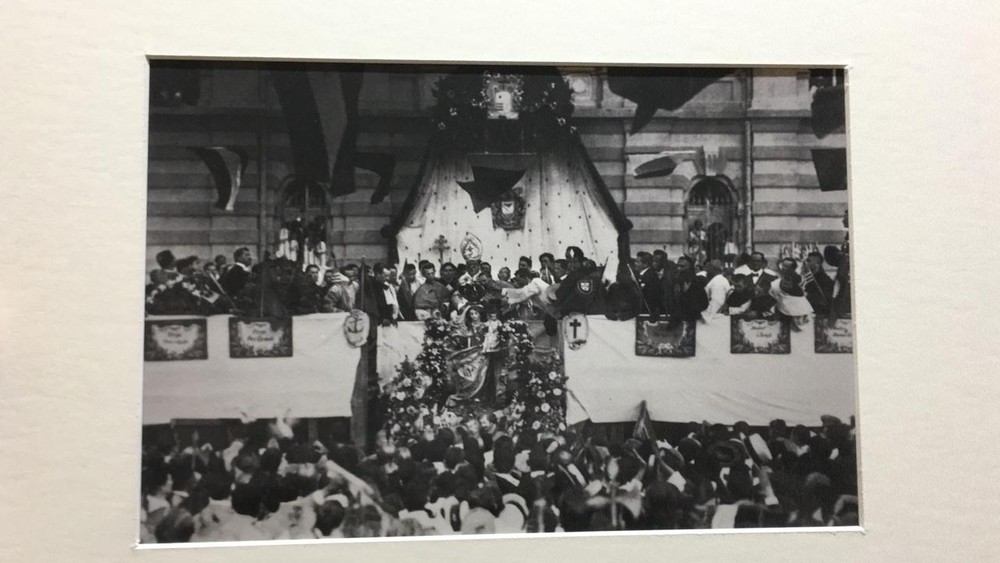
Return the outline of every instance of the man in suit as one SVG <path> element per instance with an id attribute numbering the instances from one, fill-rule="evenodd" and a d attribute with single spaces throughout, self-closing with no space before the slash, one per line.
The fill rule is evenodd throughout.
<path id="1" fill-rule="evenodd" d="M 673 286 L 671 298 L 665 302 L 666 306 L 666 312 L 673 318 L 688 321 L 694 321 L 700 319 L 702 314 L 709 305 L 709 300 L 705 288 L 707 281 L 702 277 L 695 275 L 693 260 L 687 256 L 680 256 L 676 263 L 676 273 L 672 276 Z"/>
<path id="2" fill-rule="evenodd" d="M 762 252 L 753 252 L 750 256 L 748 263 L 741 266 L 734 270 L 734 274 L 748 275 L 755 286 L 759 286 L 768 289 L 773 281 L 778 278 L 777 273 L 767 268 L 768 261 Z"/>
<path id="3" fill-rule="evenodd" d="M 818 252 L 810 252 L 807 257 L 805 263 L 804 287 L 807 299 L 817 314 L 828 314 L 835 284 L 833 279 L 825 272 L 823 255 Z"/>
<path id="4" fill-rule="evenodd" d="M 404 264 L 402 280 L 397 291 L 397 299 L 403 320 L 409 321 L 413 321 L 417 320 L 414 306 L 414 296 L 421 284 L 418 282 L 416 274 L 416 266 L 410 263 Z"/>
<path id="5" fill-rule="evenodd" d="M 645 252 L 640 252 L 636 254 L 638 274 L 636 275 L 645 305 L 644 308 L 648 309 L 649 314 L 656 315 L 661 313 L 663 306 L 660 279 L 653 267 L 652 254 Z"/>
<path id="6" fill-rule="evenodd" d="M 220 282 L 223 288 L 230 297 L 234 296 L 238 294 L 246 287 L 250 280 L 251 276 L 251 267 L 253 260 L 250 251 L 247 247 L 241 247 L 234 252 L 234 265 L 228 269 L 222 277 Z"/>
<path id="7" fill-rule="evenodd" d="M 734 271 L 734 274 L 740 274 L 748 276 L 754 290 L 755 298 L 761 298 L 765 301 L 771 298 L 764 296 L 768 296 L 773 282 L 779 278 L 777 273 L 767 268 L 767 260 L 764 254 L 758 251 L 756 251 L 751 254 L 748 262 Z M 759 303 L 758 306 L 763 306 L 765 303 Z M 771 301 L 770 305 L 775 304 Z"/>
<path id="8" fill-rule="evenodd" d="M 359 290 L 355 300 L 355 304 L 372 316 L 373 326 L 380 324 L 387 326 L 396 322 L 396 311 L 393 303 L 387 299 L 387 273 L 385 267 L 377 262 L 372 268 L 370 273 L 363 273 L 362 285 L 364 291 Z"/>
<path id="9" fill-rule="evenodd" d="M 666 274 L 673 271 L 676 267 L 675 263 L 669 260 L 667 253 L 661 249 L 657 249 L 652 253 L 653 267 L 660 279 L 663 279 Z"/>

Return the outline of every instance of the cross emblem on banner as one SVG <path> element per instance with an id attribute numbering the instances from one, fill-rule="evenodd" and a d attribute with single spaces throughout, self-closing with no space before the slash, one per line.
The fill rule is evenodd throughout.
<path id="1" fill-rule="evenodd" d="M 578 338 L 578 327 L 582 326 L 578 319 L 574 318 L 571 322 L 568 323 L 570 327 L 571 327 L 573 331 L 573 335 L 572 337 L 574 340 Z"/>
<path id="2" fill-rule="evenodd" d="M 589 328 L 587 318 L 581 314 L 574 313 L 563 319 L 563 325 L 562 326 L 566 343 L 570 350 L 577 350 L 585 344 L 588 338 Z"/>

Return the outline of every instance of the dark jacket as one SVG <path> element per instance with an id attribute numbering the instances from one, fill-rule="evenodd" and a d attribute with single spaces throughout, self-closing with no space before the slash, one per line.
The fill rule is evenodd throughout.
<path id="1" fill-rule="evenodd" d="M 708 281 L 703 277 L 687 274 L 685 281 L 690 283 L 685 291 L 678 282 L 674 287 L 674 293 L 666 307 L 666 313 L 672 318 L 688 321 L 695 321 L 701 318 L 701 314 L 708 306 L 708 298 L 704 288 Z"/>
<path id="2" fill-rule="evenodd" d="M 657 314 L 663 312 L 663 294 L 661 281 L 656 271 L 652 268 L 648 268 L 644 271 L 637 273 L 637 277 L 645 305 L 650 314 Z"/>
<path id="3" fill-rule="evenodd" d="M 250 280 L 251 274 L 239 266 L 235 265 L 226 271 L 220 280 L 220 284 L 229 296 L 236 296 L 244 289 Z"/>
<path id="4" fill-rule="evenodd" d="M 831 301 L 833 296 L 834 280 L 821 269 L 818 273 L 814 274 L 815 282 L 808 283 L 805 287 L 805 294 L 814 311 L 818 314 L 824 315 L 829 313 Z"/>
<path id="5" fill-rule="evenodd" d="M 414 304 L 414 294 L 410 289 L 410 284 L 404 280 L 400 284 L 399 288 L 397 291 L 397 299 L 402 317 L 407 321 L 415 321 L 416 319 Z"/>
<path id="6" fill-rule="evenodd" d="M 386 301 L 384 291 L 384 285 L 380 286 L 374 279 L 367 277 L 364 280 L 365 285 L 359 288 L 355 301 L 355 306 L 365 312 L 372 316 L 372 325 L 375 326 L 385 320 L 393 321 L 393 307 Z"/>

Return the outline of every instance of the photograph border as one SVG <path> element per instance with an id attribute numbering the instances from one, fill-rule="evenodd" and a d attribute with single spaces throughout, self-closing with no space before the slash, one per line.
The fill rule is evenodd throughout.
<path id="1" fill-rule="evenodd" d="M 992 372 L 1000 358 L 992 340 L 998 320 L 981 302 L 976 277 L 933 272 L 905 295 L 891 282 L 928 256 L 948 256 L 951 264 L 996 263 L 998 248 L 967 248 L 992 221 L 990 173 L 980 155 L 1000 152 L 1000 144 L 980 110 L 996 97 L 1000 82 L 987 56 L 997 45 L 991 25 L 1000 8 L 990 1 L 948 11 L 900 0 L 815 3 L 770 2 L 766 9 L 752 3 L 724 0 L 708 8 L 642 3 L 618 6 L 513 1 L 487 19 L 478 7 L 450 0 L 421 7 L 423 20 L 387 1 L 346 7 L 261 2 L 250 11 L 242 3 L 178 0 L 169 5 L 113 1 L 93 7 L 70 2 L 18 3 L 1 8 L 10 27 L 2 44 L 16 54 L 5 61 L 14 83 L 13 93 L 1 101 L 5 135 L 0 141 L 9 164 L 0 169 L 10 220 L 0 225 L 5 238 L 19 243 L 3 249 L 11 272 L 0 291 L 3 380 L 0 420 L 9 430 L 2 449 L 20 463 L 0 466 L 1 489 L 0 517 L 17 523 L 0 532 L 4 560 L 149 561 L 269 561 L 281 556 L 314 562 L 335 557 L 416 560 L 496 561 L 501 545 L 515 559 L 594 558 L 672 553 L 692 560 L 747 559 L 794 561 L 807 551 L 818 562 L 867 558 L 990 560 L 999 556 L 989 515 L 1000 511 L 1000 490 L 986 471 L 954 484 L 951 473 L 960 464 L 1000 458 L 1000 446 L 988 430 L 1000 421 L 991 400 L 1000 390 Z M 652 531 L 567 542 L 561 537 L 475 541 L 458 556 L 442 541 L 281 545 L 133 550 L 136 533 L 142 353 L 142 309 L 134 298 L 143 278 L 149 58 L 175 57 L 334 61 L 575 61 L 581 64 L 655 64 L 847 67 L 852 270 L 855 274 L 855 351 L 864 533 L 817 530 L 795 533 L 686 532 L 666 539 Z M 941 236 L 901 241 L 923 225 L 937 225 Z M 69 263 L 81 284 L 67 292 L 59 268 Z M 912 321 L 914 302 L 922 304 L 919 318 L 939 319 L 934 327 Z M 26 182 L 46 189 L 19 193 Z M 967 321 L 982 325 L 970 336 Z"/>

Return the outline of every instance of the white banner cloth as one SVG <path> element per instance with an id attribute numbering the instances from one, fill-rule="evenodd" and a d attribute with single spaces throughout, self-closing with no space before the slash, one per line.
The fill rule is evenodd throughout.
<path id="1" fill-rule="evenodd" d="M 253 418 L 273 418 L 289 412 L 291 417 L 351 417 L 350 402 L 361 351 L 348 346 L 342 328 L 348 313 L 293 316 L 293 356 L 285 358 L 229 358 L 228 315 L 207 317 L 208 360 L 144 362 L 143 385 L 143 424 L 163 424 L 175 419 L 241 418 L 241 411 Z M 192 317 L 149 317 L 150 320 Z"/>
<path id="2" fill-rule="evenodd" d="M 787 355 L 730 354 L 730 319 L 726 317 L 713 318 L 709 323 L 697 323 L 696 356 L 692 358 L 643 357 L 635 355 L 635 322 L 612 321 L 600 316 L 590 316 L 589 321 L 589 340 L 577 352 L 565 348 L 565 366 L 570 394 L 578 403 L 570 405 L 568 416 L 570 424 L 589 418 L 598 423 L 636 421 L 639 402 L 646 400 L 652 420 L 673 422 L 702 421 L 730 424 L 742 420 L 752 425 L 764 425 L 778 417 L 790 424 L 820 425 L 820 415 L 831 414 L 846 420 L 855 413 L 854 359 L 852 354 L 818 354 L 814 352 L 814 328 L 811 322 L 791 334 L 791 353 Z"/>

